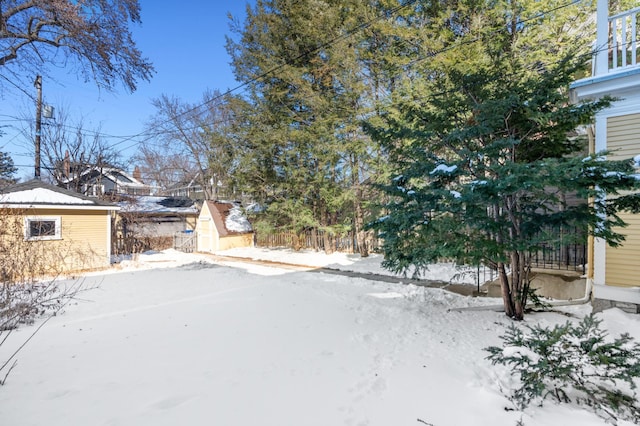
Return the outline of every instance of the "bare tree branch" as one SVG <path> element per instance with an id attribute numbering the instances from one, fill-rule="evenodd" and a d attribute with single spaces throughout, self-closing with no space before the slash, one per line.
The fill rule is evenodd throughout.
<path id="1" fill-rule="evenodd" d="M 153 65 L 142 54 L 133 41 L 129 27 L 129 23 L 140 23 L 140 8 L 138 0 L 86 0 L 82 2 L 75 2 L 68 0 L 3 0 L 0 4 L 0 73 L 10 72 L 17 77 L 15 70 L 3 69 L 13 65 L 23 69 L 30 68 L 42 71 L 49 65 L 65 66 L 70 58 L 79 68 L 84 78 L 93 80 L 99 85 L 113 90 L 117 82 L 121 82 L 130 91 L 135 91 L 138 80 L 149 80 L 153 73 Z"/>

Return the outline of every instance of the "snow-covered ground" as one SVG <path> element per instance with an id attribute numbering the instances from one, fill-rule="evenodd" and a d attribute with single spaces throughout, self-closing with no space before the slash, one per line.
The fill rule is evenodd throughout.
<path id="1" fill-rule="evenodd" d="M 501 391 L 513 382 L 505 368 L 490 366 L 483 348 L 502 343 L 499 337 L 510 322 L 503 314 L 489 310 L 463 310 L 455 309 L 499 303 L 496 299 L 462 297 L 442 290 L 245 263 L 217 261 L 207 255 L 187 255 L 170 250 L 119 263 L 110 273 L 92 274 L 82 278 L 86 286 L 100 286 L 85 293 L 62 314 L 50 320 L 19 355 L 17 365 L 0 391 L 0 424 L 10 426 L 33 425 L 248 425 L 386 426 L 405 425 L 514 425 L 521 420 L 525 425 L 602 426 L 605 421 L 580 408 L 548 402 L 542 407 L 532 406 L 523 413 L 515 410 Z M 224 254 L 380 273 L 378 256 L 365 259 L 342 254 L 299 253 L 253 249 Z M 640 317 L 612 310 L 600 315 L 612 335 L 627 332 L 640 340 Z M 549 325 L 577 319 L 591 311 L 588 306 L 576 306 L 559 313 L 531 314 L 525 322 Z M 32 334 L 38 323 L 18 329 L 0 348 L 0 361 Z M 447 266 L 442 266 L 435 279 L 447 279 Z"/>

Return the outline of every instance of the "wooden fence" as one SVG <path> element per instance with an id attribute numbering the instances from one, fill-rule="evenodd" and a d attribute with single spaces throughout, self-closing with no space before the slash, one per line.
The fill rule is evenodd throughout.
<path id="1" fill-rule="evenodd" d="M 269 233 L 261 232 L 256 233 L 256 246 L 270 248 L 281 247 L 291 248 L 295 250 L 309 249 L 333 252 L 340 252 L 355 253 L 359 252 L 356 238 L 353 232 L 338 235 L 326 234 L 322 231 L 314 230 L 309 230 L 299 234 L 291 232 L 273 232 Z M 581 271 L 585 270 L 587 250 L 586 244 L 565 243 L 561 242 L 553 246 L 545 244 L 539 251 L 532 253 L 532 267 L 543 269 L 561 269 Z M 369 235 L 365 241 L 370 252 L 377 252 L 381 247 L 382 241 Z M 556 233 L 563 233 L 567 235 L 580 234 L 579 229 L 573 228 L 565 231 L 556 230 Z M 571 241 L 574 238 L 566 238 Z M 451 260 L 442 259 L 446 262 Z"/>
<path id="2" fill-rule="evenodd" d="M 357 240 L 353 232 L 342 234 L 331 234 L 318 230 L 308 230 L 301 233 L 287 232 L 273 232 L 269 233 L 261 232 L 256 232 L 256 246 L 270 248 L 281 247 L 291 248 L 295 250 L 309 249 L 326 251 L 331 252 L 341 252 L 354 253 L 359 252 L 359 248 Z M 379 241 L 368 234 L 365 243 L 370 251 L 375 251 L 379 249 L 380 245 Z"/>
<path id="3" fill-rule="evenodd" d="M 112 238 L 112 255 L 125 255 L 129 254 L 140 253 L 151 250 L 160 251 L 173 247 L 173 236 L 155 236 L 139 237 L 129 236 L 125 237 L 121 236 Z"/>
<path id="4" fill-rule="evenodd" d="M 192 231 L 183 231 L 181 232 L 176 232 L 173 237 L 173 249 L 180 251 L 187 253 L 192 253 L 196 251 L 196 233 Z"/>

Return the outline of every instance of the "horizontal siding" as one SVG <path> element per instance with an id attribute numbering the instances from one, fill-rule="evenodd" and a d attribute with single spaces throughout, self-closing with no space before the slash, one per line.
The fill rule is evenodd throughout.
<path id="1" fill-rule="evenodd" d="M 249 247 L 253 246 L 253 233 L 248 234 L 243 234 L 223 237 L 219 239 L 219 250 L 226 250 L 239 247 Z"/>
<path id="2" fill-rule="evenodd" d="M 39 209 L 27 212 L 27 215 L 60 216 L 62 230 L 61 234 L 62 240 L 41 242 L 51 246 L 51 250 L 57 251 L 59 256 L 64 257 L 65 270 L 79 270 L 100 268 L 109 266 L 110 262 L 109 255 L 110 255 L 108 242 L 110 237 L 108 233 L 107 218 L 111 216 L 106 211 Z"/>
<path id="3" fill-rule="evenodd" d="M 638 263 L 640 259 L 640 215 L 627 213 L 623 213 L 619 216 L 627 223 L 628 227 L 615 230 L 627 237 L 620 247 L 615 248 L 607 247 L 606 252 L 606 284 L 621 287 L 633 287 L 640 286 L 640 276 L 638 272 Z M 630 114 L 607 118 L 607 149 L 612 151 L 608 159 L 615 160 L 628 159 L 640 154 L 640 114 Z"/>
<path id="4" fill-rule="evenodd" d="M 620 247 L 614 248 L 608 247 L 606 250 L 606 285 L 625 287 L 631 287 L 640 286 L 640 274 L 638 274 L 638 268 L 640 261 L 640 215 L 627 213 L 623 213 L 619 216 L 629 225 L 625 228 L 615 229 L 627 237 Z"/>
<path id="5" fill-rule="evenodd" d="M 607 120 L 607 149 L 612 152 L 608 158 L 615 160 L 630 158 L 640 154 L 640 143 L 639 139 L 640 133 L 640 114 L 629 114 L 624 116 L 609 117 Z"/>

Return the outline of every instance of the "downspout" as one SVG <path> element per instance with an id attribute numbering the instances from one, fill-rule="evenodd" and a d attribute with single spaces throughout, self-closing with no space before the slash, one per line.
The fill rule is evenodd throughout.
<path id="1" fill-rule="evenodd" d="M 589 234 L 587 242 L 587 265 L 586 274 L 585 293 L 583 297 L 578 299 L 550 301 L 546 303 L 551 306 L 565 306 L 585 304 L 591 302 L 594 283 L 594 255 L 595 249 L 594 244 L 595 238 Z M 485 306 L 453 309 L 455 311 L 477 311 L 494 310 L 497 312 L 504 312 L 504 305 L 489 305 Z M 588 150 L 589 154 L 595 154 L 595 133 L 593 125 L 587 127 L 588 143 Z M 592 196 L 588 200 L 589 205 L 593 206 L 594 200 Z"/>
<path id="2" fill-rule="evenodd" d="M 549 302 L 549 305 L 554 306 L 562 306 L 583 304 L 591 302 L 592 297 L 594 274 L 594 254 L 595 250 L 594 243 L 595 240 L 592 234 L 587 237 L 587 263 L 586 274 L 585 294 L 582 298 L 573 300 L 559 301 Z M 588 144 L 588 152 L 590 155 L 595 153 L 595 131 L 593 125 L 589 125 L 587 128 Z M 594 198 L 590 197 L 587 201 L 588 205 L 592 207 L 594 203 Z"/>

